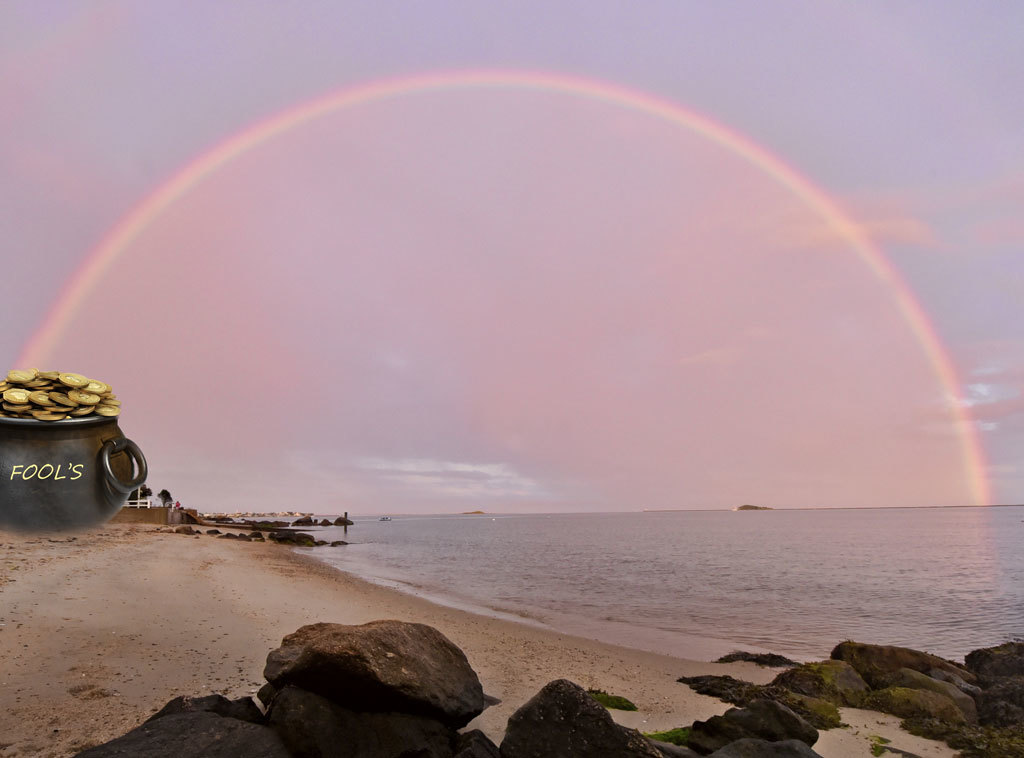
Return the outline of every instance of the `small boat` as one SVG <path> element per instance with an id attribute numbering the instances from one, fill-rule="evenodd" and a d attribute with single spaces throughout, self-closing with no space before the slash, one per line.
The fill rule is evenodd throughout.
<path id="1" fill-rule="evenodd" d="M 390 516 L 382 516 L 377 520 L 382 521 L 390 521 L 392 520 Z"/>

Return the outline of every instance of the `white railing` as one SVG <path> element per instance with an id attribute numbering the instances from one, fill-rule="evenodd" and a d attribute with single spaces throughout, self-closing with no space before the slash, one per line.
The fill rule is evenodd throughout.
<path id="1" fill-rule="evenodd" d="M 144 508 L 149 508 L 154 507 L 150 498 L 145 499 L 129 500 L 125 503 L 125 507 Z"/>

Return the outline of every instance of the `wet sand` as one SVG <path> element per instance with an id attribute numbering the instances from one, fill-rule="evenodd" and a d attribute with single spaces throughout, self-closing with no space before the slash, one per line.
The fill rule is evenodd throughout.
<path id="1" fill-rule="evenodd" d="M 65 756 L 125 733 L 177 695 L 222 693 L 231 698 L 254 694 L 261 685 L 266 654 L 287 634 L 305 624 L 321 621 L 354 624 L 390 617 L 436 627 L 464 650 L 488 694 L 502 700 L 471 723 L 499 743 L 508 717 L 551 679 L 563 678 L 630 698 L 640 709 L 637 713 L 612 712 L 619 722 L 650 732 L 682 726 L 724 712 L 730 705 L 696 693 L 674 680 L 681 675 L 726 674 L 763 684 L 778 671 L 745 663 L 717 664 L 638 651 L 442 606 L 352 577 L 282 546 L 157 532 L 153 527 L 112 525 L 73 535 L 19 535 L 0 532 L 0 756 Z M 844 708 L 842 715 L 849 728 L 823 732 L 814 749 L 826 758 L 870 757 L 870 734 L 888 737 L 894 746 L 927 758 L 950 758 L 955 753 L 944 745 L 902 733 L 895 717 Z"/>

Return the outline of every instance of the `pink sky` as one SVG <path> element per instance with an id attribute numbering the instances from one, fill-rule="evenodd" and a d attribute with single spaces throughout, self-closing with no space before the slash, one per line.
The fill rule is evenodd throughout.
<path id="1" fill-rule="evenodd" d="M 411 95 L 334 114 L 255 148 L 204 181 L 146 230 L 91 293 L 50 360 L 111 382 L 125 401 L 124 427 L 150 454 L 153 484 L 200 508 L 298 508 L 314 502 L 321 511 L 547 510 L 732 507 L 748 501 L 777 507 L 957 504 L 971 501 L 958 440 L 945 419 L 943 388 L 895 303 L 854 249 L 819 236 L 823 220 L 770 176 L 698 134 L 618 107 L 554 93 L 479 91 Z"/>

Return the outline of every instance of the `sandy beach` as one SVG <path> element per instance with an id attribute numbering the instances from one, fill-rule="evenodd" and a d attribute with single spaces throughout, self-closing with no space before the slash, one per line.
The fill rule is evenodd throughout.
<path id="1" fill-rule="evenodd" d="M 434 625 L 464 650 L 488 694 L 502 700 L 471 723 L 499 742 L 510 714 L 552 679 L 563 678 L 630 698 L 640 708 L 636 713 L 612 712 L 619 722 L 648 732 L 683 726 L 728 710 L 728 704 L 696 693 L 676 681 L 678 676 L 719 673 L 764 684 L 777 672 L 748 663 L 718 664 L 643 652 L 446 607 L 357 579 L 283 546 L 157 532 L 153 527 L 112 525 L 72 535 L 0 535 L 0 756 L 65 756 L 125 733 L 176 695 L 222 693 L 230 697 L 254 694 L 263 683 L 262 671 L 267 653 L 287 634 L 305 624 L 321 621 L 356 624 L 386 617 Z M 888 736 L 894 747 L 928 758 L 954 756 L 948 747 L 901 732 L 896 718 L 873 712 L 842 709 L 845 728 L 823 732 L 814 749 L 826 758 L 871 756 L 869 735 Z"/>

